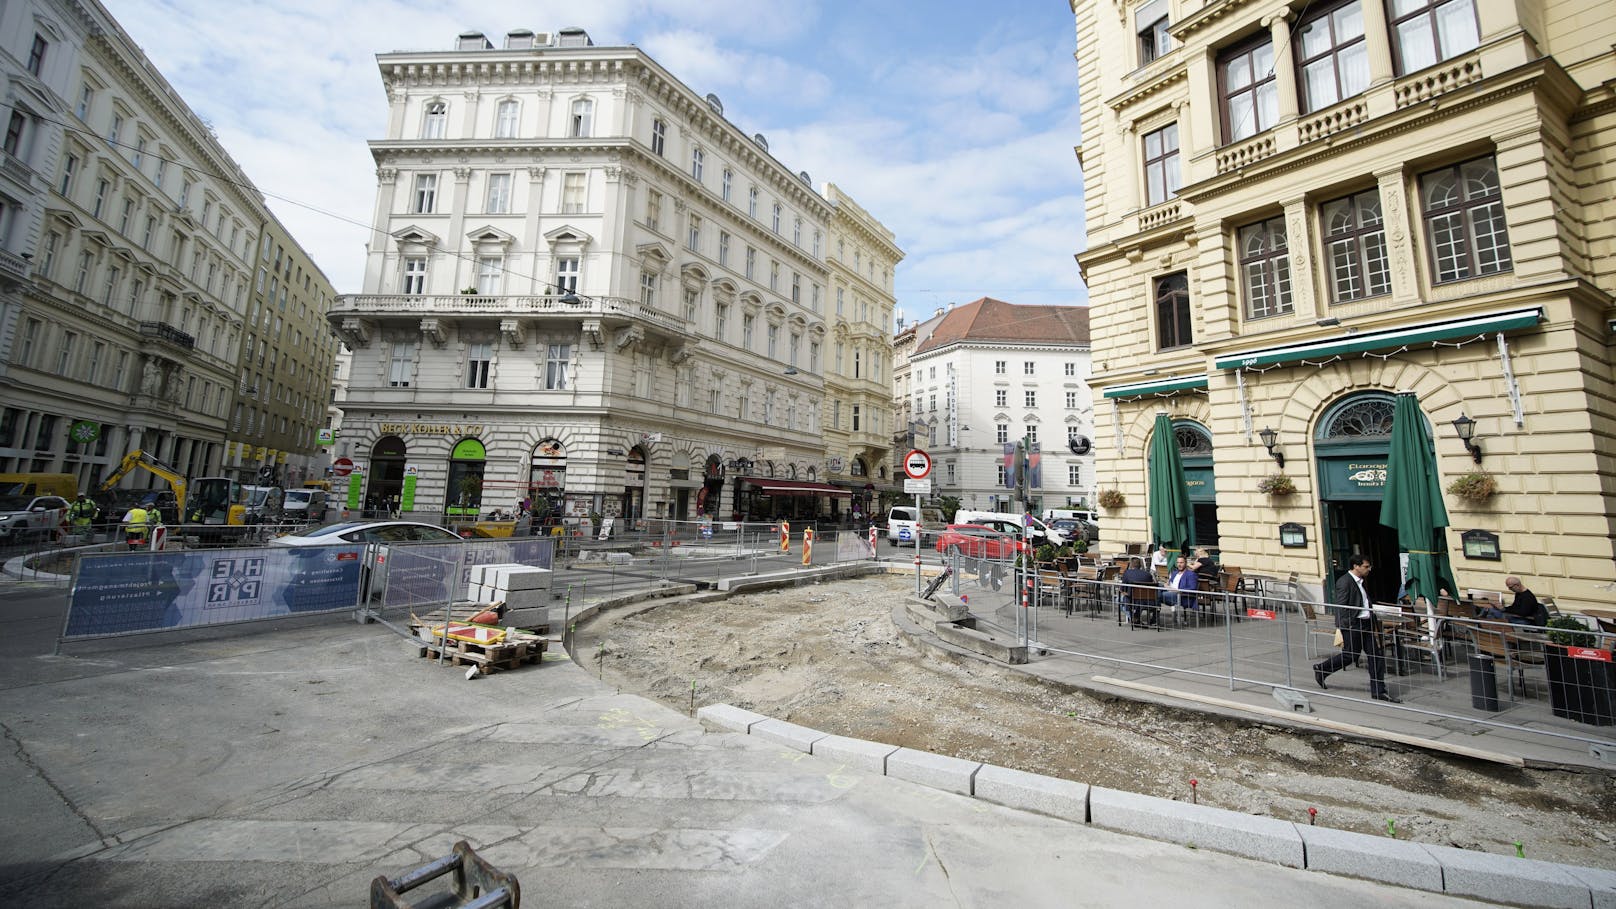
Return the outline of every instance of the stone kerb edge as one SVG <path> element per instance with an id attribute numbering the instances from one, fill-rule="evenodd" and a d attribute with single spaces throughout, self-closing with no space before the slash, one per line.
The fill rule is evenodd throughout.
<path id="1" fill-rule="evenodd" d="M 1304 841 L 1293 823 L 1207 806 L 1192 805 L 1166 799 L 1092 786 L 1089 795 L 1089 818 L 1095 827 L 1272 862 L 1296 868 L 1307 868 Z"/>
<path id="2" fill-rule="evenodd" d="M 750 735 L 806 753 L 812 754 L 814 743 L 827 737 L 827 734 L 810 728 L 775 719 L 766 719 L 750 726 L 749 731 Z"/>
<path id="3" fill-rule="evenodd" d="M 752 726 L 769 720 L 769 717 L 725 704 L 711 704 L 698 709 L 696 716 L 698 721 L 711 728 L 744 734 L 748 734 Z"/>

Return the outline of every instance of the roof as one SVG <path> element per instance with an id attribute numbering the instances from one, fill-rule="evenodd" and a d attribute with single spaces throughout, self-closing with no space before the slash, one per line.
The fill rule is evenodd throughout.
<path id="1" fill-rule="evenodd" d="M 1089 346 L 1089 312 L 1085 306 L 1017 305 L 991 298 L 985 297 L 950 310 L 932 332 L 929 338 L 916 349 L 917 354 L 958 342 L 1007 342 Z"/>

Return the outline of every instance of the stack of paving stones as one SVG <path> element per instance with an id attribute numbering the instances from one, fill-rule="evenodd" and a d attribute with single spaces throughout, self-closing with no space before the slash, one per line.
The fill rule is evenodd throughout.
<path id="1" fill-rule="evenodd" d="M 501 563 L 471 566 L 467 599 L 478 604 L 505 604 L 503 623 L 526 628 L 543 623 L 547 616 L 552 576 L 551 570 L 514 563 Z"/>
<path id="2" fill-rule="evenodd" d="M 709 705 L 698 710 L 697 717 L 707 728 L 746 734 L 856 768 L 1017 809 L 1035 812 L 1112 831 L 1306 869 L 1492 902 L 1528 906 L 1616 909 L 1616 871 L 1561 864 L 1360 834 L 1097 787 L 978 762 L 825 733 L 727 705 Z"/>

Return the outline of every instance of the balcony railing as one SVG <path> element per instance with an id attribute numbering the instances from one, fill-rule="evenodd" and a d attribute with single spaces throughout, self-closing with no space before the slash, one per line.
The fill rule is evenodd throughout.
<path id="1" fill-rule="evenodd" d="M 1483 77 L 1479 55 L 1472 54 L 1417 73 L 1400 81 L 1395 88 L 1396 108 L 1401 109 L 1426 101 L 1479 80 Z"/>
<path id="2" fill-rule="evenodd" d="M 684 332 L 688 327 L 683 319 L 629 298 L 579 296 L 576 303 L 563 303 L 561 297 L 552 295 L 346 295 L 338 297 L 330 312 L 372 316 L 484 316 L 492 318 L 518 316 L 619 319 L 637 321 L 654 325 L 671 332 Z"/>
<path id="3" fill-rule="evenodd" d="M 19 281 L 27 280 L 31 274 L 30 262 L 8 251 L 0 250 L 0 276 Z"/>
<path id="4" fill-rule="evenodd" d="M 1358 125 L 1368 118 L 1368 106 L 1361 97 L 1348 102 L 1334 106 L 1300 121 L 1298 125 L 1299 141 L 1304 144 L 1326 138 L 1335 133 Z"/>
<path id="5" fill-rule="evenodd" d="M 165 323 L 150 321 L 146 321 L 139 324 L 140 335 L 145 338 L 164 341 L 189 350 L 195 349 L 195 337 Z"/>

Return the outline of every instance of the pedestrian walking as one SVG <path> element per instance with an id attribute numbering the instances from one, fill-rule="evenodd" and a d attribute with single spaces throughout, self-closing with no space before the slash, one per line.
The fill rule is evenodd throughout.
<path id="1" fill-rule="evenodd" d="M 1336 580 L 1331 603 L 1342 639 L 1341 652 L 1314 666 L 1315 681 L 1321 689 L 1327 689 L 1326 679 L 1331 674 L 1353 663 L 1360 652 L 1365 657 L 1370 678 L 1370 695 L 1375 699 L 1399 704 L 1399 699 L 1389 694 L 1384 681 L 1385 662 L 1379 639 L 1379 629 L 1364 582 L 1373 567 L 1370 560 L 1362 554 L 1354 554 L 1349 560 L 1349 571 Z"/>

